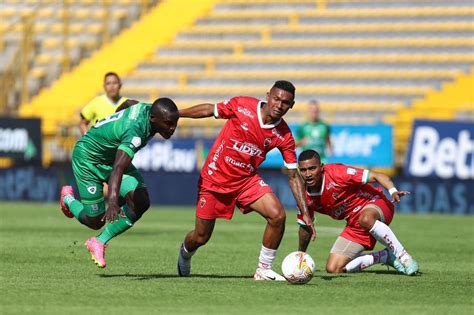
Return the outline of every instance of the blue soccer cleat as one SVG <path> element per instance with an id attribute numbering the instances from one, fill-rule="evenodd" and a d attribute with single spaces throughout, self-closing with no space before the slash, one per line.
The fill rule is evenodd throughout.
<path id="1" fill-rule="evenodd" d="M 404 265 L 405 267 L 405 274 L 410 276 L 415 275 L 419 270 L 419 266 L 417 262 L 412 258 L 411 258 L 407 260 Z"/>
<path id="2" fill-rule="evenodd" d="M 392 267 L 399 273 L 407 274 L 406 273 L 405 266 L 400 262 L 392 252 L 392 251 L 387 248 L 386 247 L 387 256 L 388 254 L 386 264 Z"/>

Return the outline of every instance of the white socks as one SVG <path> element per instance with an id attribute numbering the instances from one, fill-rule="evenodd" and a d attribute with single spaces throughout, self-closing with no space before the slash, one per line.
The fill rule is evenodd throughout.
<path id="1" fill-rule="evenodd" d="M 272 249 L 269 249 L 262 245 L 261 251 L 260 252 L 258 268 L 269 269 L 271 269 L 276 256 L 276 250 Z"/>
<path id="2" fill-rule="evenodd" d="M 398 240 L 393 232 L 387 225 L 380 221 L 376 220 L 374 225 L 369 232 L 375 239 L 388 248 L 389 248 L 400 261 L 403 264 L 412 257 L 406 252 L 402 244 Z"/>
<path id="3" fill-rule="evenodd" d="M 386 249 L 376 252 L 364 255 L 357 257 L 348 263 L 345 267 L 346 271 L 349 272 L 359 272 L 373 265 L 374 264 L 381 263 L 383 264 L 387 262 L 387 260 L 388 254 Z"/>

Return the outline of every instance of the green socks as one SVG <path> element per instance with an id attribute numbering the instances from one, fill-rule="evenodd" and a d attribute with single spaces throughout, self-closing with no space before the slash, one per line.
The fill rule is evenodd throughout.
<path id="1" fill-rule="evenodd" d="M 64 202 L 68 207 L 70 211 L 74 216 L 74 217 L 80 221 L 79 216 L 82 211 L 84 208 L 83 204 L 77 200 L 71 195 L 66 195 L 64 198 Z"/>
<path id="2" fill-rule="evenodd" d="M 132 227 L 134 222 L 130 217 L 134 217 L 130 214 L 130 210 L 126 205 L 121 208 L 127 216 L 125 217 L 119 216 L 118 221 L 106 224 L 105 228 L 103 230 L 96 238 L 96 239 L 105 244 L 109 241 L 114 237 L 121 234 L 127 230 Z"/>
<path id="3" fill-rule="evenodd" d="M 133 226 L 134 222 L 138 219 L 134 213 L 126 205 L 121 208 L 127 217 L 119 217 L 118 221 L 106 224 L 103 230 L 96 238 L 101 242 L 105 244 L 111 239 L 116 236 L 121 234 Z M 79 222 L 83 223 L 83 220 L 81 220 L 81 214 L 85 215 L 84 209 L 84 205 L 72 196 L 70 195 L 64 197 L 64 202 L 68 207 L 71 212 L 74 216 Z"/>

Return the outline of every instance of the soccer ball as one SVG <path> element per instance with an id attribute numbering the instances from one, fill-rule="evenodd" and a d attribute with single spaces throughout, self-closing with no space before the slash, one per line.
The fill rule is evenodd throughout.
<path id="1" fill-rule="evenodd" d="M 312 279 L 315 268 L 315 263 L 311 256 L 304 252 L 299 251 L 295 251 L 286 256 L 282 263 L 282 273 L 288 282 L 292 284 L 304 284 L 308 282 Z"/>

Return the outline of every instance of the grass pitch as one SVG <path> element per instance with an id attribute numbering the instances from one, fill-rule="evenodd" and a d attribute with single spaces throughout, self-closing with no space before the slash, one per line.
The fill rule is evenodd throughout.
<path id="1" fill-rule="evenodd" d="M 265 222 L 257 213 L 243 215 L 236 213 L 232 221 L 218 220 L 212 240 L 193 257 L 192 278 L 178 278 L 176 272 L 178 248 L 184 236 L 194 226 L 194 211 L 190 208 L 154 207 L 129 231 L 111 241 L 106 256 L 108 267 L 104 270 L 97 270 L 83 244 L 85 239 L 97 233 L 63 216 L 57 205 L 30 203 L 0 203 L 0 210 L 0 290 L 0 314 L 7 314 L 257 314 L 335 314 L 339 313 L 362 314 L 372 313 L 393 314 L 473 314 L 473 217 L 426 215 L 396 215 L 392 227 L 399 238 L 419 262 L 422 274 L 415 277 L 398 275 L 380 264 L 358 274 L 332 275 L 323 271 L 330 247 L 345 223 L 321 216 L 317 220 L 318 239 L 310 245 L 309 252 L 317 263 L 317 273 L 308 285 L 298 286 L 285 283 L 253 282 L 252 276 L 256 266 Z M 288 211 L 286 232 L 277 257 L 275 270 L 280 271 L 280 264 L 286 254 L 297 249 L 297 229 L 294 212 Z"/>

